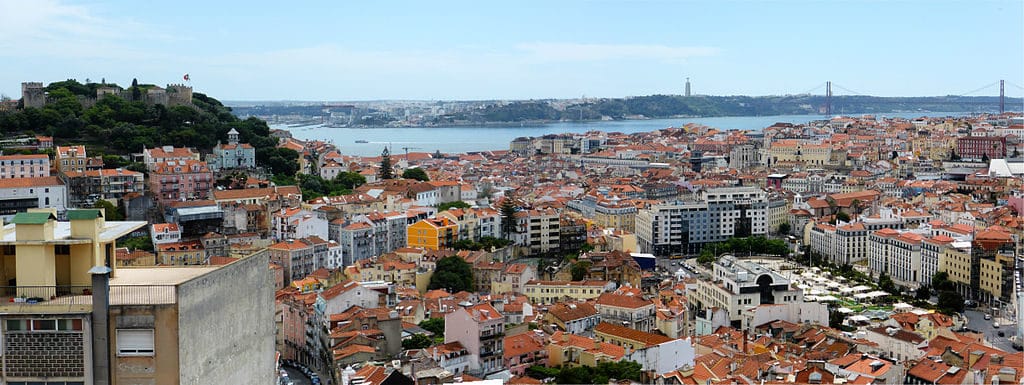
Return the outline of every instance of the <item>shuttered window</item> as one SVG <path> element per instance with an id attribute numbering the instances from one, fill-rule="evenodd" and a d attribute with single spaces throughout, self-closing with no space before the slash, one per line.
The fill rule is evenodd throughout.
<path id="1" fill-rule="evenodd" d="M 119 329 L 116 331 L 117 345 L 117 354 L 120 356 L 150 356 L 154 355 L 154 332 L 150 329 Z"/>

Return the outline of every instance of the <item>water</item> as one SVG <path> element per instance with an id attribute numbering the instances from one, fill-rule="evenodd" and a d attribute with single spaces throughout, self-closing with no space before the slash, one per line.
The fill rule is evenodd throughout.
<path id="1" fill-rule="evenodd" d="M 387 145 L 393 154 L 402 154 L 407 146 L 410 152 L 425 152 L 460 153 L 489 150 L 508 150 L 511 141 L 518 137 L 565 133 L 583 133 L 589 131 L 619 132 L 626 133 L 646 132 L 693 123 L 724 129 L 759 130 L 778 122 L 799 124 L 826 118 L 821 115 L 781 115 L 775 116 L 719 117 L 612 121 L 575 123 L 571 122 L 561 122 L 532 126 L 515 127 L 471 126 L 414 128 L 333 128 L 317 126 L 290 128 L 285 125 L 275 125 L 271 127 L 289 130 L 295 138 L 306 140 L 325 140 L 333 142 L 344 155 L 378 156 Z M 918 112 L 906 113 L 875 114 L 878 118 L 885 117 L 917 118 L 923 116 L 962 116 L 962 113 Z M 354 143 L 358 140 L 364 140 L 370 143 Z"/>

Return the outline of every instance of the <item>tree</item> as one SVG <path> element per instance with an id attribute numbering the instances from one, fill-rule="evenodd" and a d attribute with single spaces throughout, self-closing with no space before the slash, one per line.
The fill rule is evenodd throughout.
<path id="1" fill-rule="evenodd" d="M 943 291 L 939 293 L 937 306 L 940 312 L 949 315 L 963 312 L 965 307 L 964 297 L 959 292 L 953 291 Z"/>
<path id="2" fill-rule="evenodd" d="M 982 163 L 988 163 L 990 159 L 987 153 L 986 153 L 984 154 L 983 154 L 981 159 Z"/>
<path id="3" fill-rule="evenodd" d="M 928 286 L 922 285 L 916 291 L 915 295 L 915 299 L 921 300 L 925 300 L 925 301 L 929 299 L 931 294 L 931 291 Z"/>
<path id="4" fill-rule="evenodd" d="M 469 291 L 471 292 L 475 290 L 475 283 L 472 270 L 469 264 L 464 260 L 458 257 L 445 257 L 438 261 L 433 275 L 431 277 L 428 288 L 429 290 L 440 289 L 445 289 L 452 293 L 463 291 Z"/>
<path id="5" fill-rule="evenodd" d="M 343 188 L 348 189 L 353 189 L 366 183 L 366 178 L 362 175 L 356 172 L 342 172 L 337 175 L 334 179 L 334 183 Z"/>
<path id="6" fill-rule="evenodd" d="M 414 179 L 423 182 L 429 181 L 429 177 L 425 171 L 422 168 L 417 167 L 411 168 L 405 170 L 402 175 L 402 178 L 407 179 Z"/>
<path id="7" fill-rule="evenodd" d="M 433 344 L 433 340 L 425 335 L 423 334 L 413 334 L 410 338 L 402 340 L 402 348 L 406 350 L 413 349 L 421 349 L 429 347 Z"/>
<path id="8" fill-rule="evenodd" d="M 845 212 L 841 211 L 836 214 L 836 220 L 838 221 L 845 222 L 849 222 L 850 220 L 850 215 Z"/>
<path id="9" fill-rule="evenodd" d="M 791 226 L 788 222 L 784 222 L 779 225 L 778 233 L 781 234 L 789 234 L 791 230 Z"/>
<path id="10" fill-rule="evenodd" d="M 885 291 L 893 295 L 899 294 L 898 290 L 895 284 L 889 276 L 885 273 L 881 273 L 878 280 L 878 286 L 880 290 Z"/>
<path id="11" fill-rule="evenodd" d="M 141 92 L 138 86 L 138 83 L 137 78 L 133 78 L 131 86 L 131 90 L 133 101 L 140 101 L 141 97 Z"/>
<path id="12" fill-rule="evenodd" d="M 438 336 L 444 336 L 445 322 L 444 318 L 429 318 L 420 322 L 418 326 Z"/>
<path id="13" fill-rule="evenodd" d="M 932 278 L 932 285 L 936 291 L 950 291 L 954 290 L 953 282 L 949 281 L 948 277 L 948 273 L 944 271 L 939 271 L 934 274 Z"/>
<path id="14" fill-rule="evenodd" d="M 572 264 L 571 269 L 572 281 L 581 281 L 585 279 L 588 274 L 589 270 L 591 266 L 591 262 L 587 261 L 579 261 Z"/>
<path id="15" fill-rule="evenodd" d="M 468 203 L 460 200 L 460 201 L 449 202 L 443 203 L 438 206 L 438 210 L 439 212 L 447 210 L 453 208 L 463 209 L 467 209 L 471 207 Z"/>
<path id="16" fill-rule="evenodd" d="M 385 147 L 381 154 L 381 158 L 379 175 L 381 180 L 393 179 L 393 173 L 389 150 Z"/>
<path id="17" fill-rule="evenodd" d="M 958 161 L 962 159 L 961 158 L 959 154 L 954 150 L 952 150 L 950 154 L 950 160 L 954 161 Z"/>
<path id="18" fill-rule="evenodd" d="M 119 211 L 117 206 L 110 202 L 102 199 L 100 199 L 94 204 L 93 208 L 100 209 L 104 209 L 104 215 L 106 220 L 111 221 L 119 221 L 124 219 L 124 215 Z"/>
<path id="19" fill-rule="evenodd" d="M 515 216 L 517 211 L 517 208 L 514 202 L 514 198 L 509 194 L 507 194 L 504 199 L 499 208 L 501 216 L 501 230 L 503 238 L 508 240 L 512 240 L 512 235 L 518 232 L 517 229 L 517 221 Z"/>

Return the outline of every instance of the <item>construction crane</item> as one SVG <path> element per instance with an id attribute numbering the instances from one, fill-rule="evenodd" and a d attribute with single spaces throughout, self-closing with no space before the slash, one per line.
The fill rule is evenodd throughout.
<path id="1" fill-rule="evenodd" d="M 405 152 L 405 157 L 407 162 L 409 160 L 408 155 L 410 149 L 422 149 L 418 147 L 401 147 Z"/>

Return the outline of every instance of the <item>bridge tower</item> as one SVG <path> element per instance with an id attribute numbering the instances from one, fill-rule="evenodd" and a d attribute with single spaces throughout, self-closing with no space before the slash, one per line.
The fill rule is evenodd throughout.
<path id="1" fill-rule="evenodd" d="M 832 93 L 832 85 L 831 81 L 826 81 L 826 116 L 831 117 L 832 113 L 832 107 L 831 103 Z"/>
<path id="2" fill-rule="evenodd" d="M 1005 84 L 1005 80 L 1000 80 L 1000 90 L 999 107 L 999 111 L 1002 115 L 1005 111 L 1005 90 L 1004 88 Z"/>

